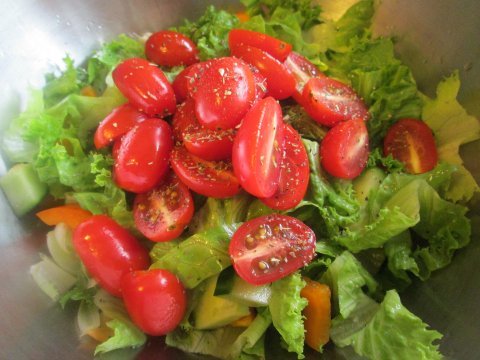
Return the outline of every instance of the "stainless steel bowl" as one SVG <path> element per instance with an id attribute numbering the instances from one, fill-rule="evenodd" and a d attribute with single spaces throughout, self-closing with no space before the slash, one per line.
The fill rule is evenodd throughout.
<path id="1" fill-rule="evenodd" d="M 196 18 L 209 3 L 225 7 L 234 6 L 232 1 L 142 0 L 67 1 L 55 0 L 1 0 L 0 5 L 0 80 L 0 133 L 24 104 L 27 87 L 41 85 L 44 73 L 59 65 L 66 51 L 79 63 L 101 42 L 111 39 L 119 33 L 140 33 L 152 31 L 178 23 L 183 17 Z M 20 221 L 12 213 L 4 197 L 0 192 L 0 290 L 0 359 L 92 359 L 93 343 L 78 340 L 72 309 L 67 307 L 66 313 L 40 292 L 29 275 L 29 267 L 38 260 L 38 252 L 44 250 L 44 235 L 46 228 L 28 216 Z M 375 31 L 379 34 L 396 34 L 398 39 L 397 49 L 401 58 L 412 67 L 421 89 L 429 95 L 433 95 L 436 83 L 454 69 L 459 69 L 462 80 L 461 100 L 471 113 L 480 117 L 480 9 L 478 0 L 383 0 L 375 20 Z M 466 249 L 459 251 L 452 265 L 436 274 L 425 284 L 416 283 L 405 294 L 404 301 L 409 308 L 445 335 L 440 349 L 448 358 L 469 360 L 479 358 L 480 348 L 480 288 L 476 275 L 477 262 L 480 257 L 480 210 L 478 199 L 473 205 L 474 232 L 472 242 Z M 116 359 L 185 359 L 190 357 L 173 349 L 167 349 L 161 341 L 152 341 L 144 349 L 118 352 L 102 357 Z M 479 179 L 480 167 L 477 155 L 480 151 L 480 143 L 465 146 L 462 151 L 468 165 Z M 348 353 L 328 350 L 323 359 L 352 359 Z M 0 157 L 0 175 L 6 172 L 7 164 Z"/>

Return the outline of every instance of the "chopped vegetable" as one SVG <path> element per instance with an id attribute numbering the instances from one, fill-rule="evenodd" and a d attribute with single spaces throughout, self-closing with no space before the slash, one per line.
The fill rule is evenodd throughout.
<path id="1" fill-rule="evenodd" d="M 51 226 L 63 223 L 67 225 L 72 229 L 74 229 L 84 221 L 88 219 L 94 215 L 90 212 L 83 209 L 77 205 L 64 205 L 48 209 L 37 212 L 36 215 L 40 220 L 46 224 Z"/>

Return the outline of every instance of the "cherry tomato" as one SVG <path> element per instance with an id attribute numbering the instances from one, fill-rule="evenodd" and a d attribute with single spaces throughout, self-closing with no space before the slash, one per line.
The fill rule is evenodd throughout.
<path id="1" fill-rule="evenodd" d="M 164 74 L 156 65 L 151 63 L 144 59 L 138 58 L 131 58 L 124 61 L 117 66 L 112 73 L 113 81 L 122 93 L 134 107 L 150 116 L 158 116 L 162 117 L 174 113 L 176 108 L 176 102 L 174 93 L 172 88 Z"/>
<path id="2" fill-rule="evenodd" d="M 229 33 L 228 37 L 229 47 L 231 49 L 238 47 L 242 47 L 246 45 L 258 48 L 268 53 L 273 57 L 282 62 L 284 61 L 292 50 L 292 45 L 286 42 L 262 33 L 243 29 L 232 29 Z"/>
<path id="3" fill-rule="evenodd" d="M 296 85 L 295 90 L 292 96 L 297 102 L 297 103 L 301 104 L 302 100 L 302 95 L 305 84 L 313 77 L 324 77 L 325 75 L 319 71 L 317 67 L 303 56 L 297 53 L 292 51 L 285 60 L 284 64 L 290 71 L 293 75 L 296 81 Z"/>
<path id="4" fill-rule="evenodd" d="M 235 133 L 235 129 L 217 130 L 212 130 L 203 126 L 197 121 L 195 113 L 195 105 L 192 99 L 187 99 L 186 102 L 179 107 L 173 119 L 172 124 L 175 136 L 180 138 L 187 150 L 191 153 L 203 159 L 215 161 L 227 159 L 231 157 L 233 144 Z"/>
<path id="5" fill-rule="evenodd" d="M 145 333 L 154 336 L 162 336 L 174 330 L 180 323 L 186 311 L 187 299 L 185 288 L 177 277 L 167 270 L 161 269 L 153 269 L 146 271 L 136 271 L 125 275 L 122 282 L 123 288 L 123 298 L 127 311 L 135 324 Z"/>
<path id="6" fill-rule="evenodd" d="M 122 137 L 121 143 L 117 153 L 114 168 L 114 179 L 118 186 L 125 190 L 137 193 L 149 191 L 159 184 L 168 170 L 168 161 L 173 144 L 173 137 L 170 125 L 163 120 L 152 118 L 145 121 L 137 125 Z"/>
<path id="7" fill-rule="evenodd" d="M 183 65 L 187 66 L 199 61 L 197 47 L 193 42 L 193 41 L 183 34 L 175 31 L 164 30 L 164 31 L 155 32 L 148 38 L 145 44 L 145 52 L 147 59 L 159 65 L 172 67 Z"/>
<path id="8" fill-rule="evenodd" d="M 194 95 L 196 115 L 199 122 L 204 126 L 211 129 L 227 129 L 235 127 L 239 123 L 250 107 L 255 97 L 255 79 L 248 65 L 241 60 L 230 57 L 226 57 L 218 59 L 214 62 L 205 70 Z"/>
<path id="9" fill-rule="evenodd" d="M 114 109 L 99 125 L 94 136 L 94 143 L 96 148 L 99 149 L 112 143 L 116 139 L 120 137 L 126 133 L 137 124 L 148 118 L 146 114 L 140 112 L 129 104 L 124 104 Z"/>
<path id="10" fill-rule="evenodd" d="M 234 171 L 242 187 L 249 193 L 258 197 L 270 197 L 274 195 L 278 189 L 282 156 L 283 150 L 284 130 L 281 106 L 272 97 L 268 97 L 256 103 L 244 118 L 235 138 L 232 153 L 232 159 Z"/>
<path id="11" fill-rule="evenodd" d="M 254 102 L 258 102 L 257 101 L 262 99 L 266 96 L 267 92 L 267 84 L 266 79 L 257 68 L 251 65 L 250 66 L 254 77 L 255 83 L 255 97 Z"/>
<path id="12" fill-rule="evenodd" d="M 174 171 L 183 183 L 184 183 L 192 190 L 202 195 L 217 198 L 225 198 L 233 196 L 240 191 L 240 186 L 238 181 L 233 172 L 231 163 L 227 161 L 208 161 L 191 154 L 184 148 L 184 147 L 178 146 L 173 149 L 170 160 L 171 166 Z"/>
<path id="13" fill-rule="evenodd" d="M 170 173 L 162 184 L 149 192 L 136 195 L 134 202 L 134 207 L 133 212 L 135 224 L 137 229 L 150 240 L 159 242 L 172 240 L 181 234 L 192 218 L 194 211 L 193 199 L 187 186 L 180 182 L 176 174 Z"/>
<path id="14" fill-rule="evenodd" d="M 142 247 L 136 238 L 112 219 L 104 215 L 96 215 L 82 223 L 75 229 L 73 237 L 73 243 L 76 251 L 85 267 L 89 273 L 99 284 L 103 288 L 114 296 L 122 296 L 122 291 L 121 279 L 124 275 L 132 271 L 139 270 L 143 270 L 149 267 L 150 261 L 148 251 Z"/>
<path id="15" fill-rule="evenodd" d="M 229 245 L 229 253 L 236 271 L 240 277 L 251 284 L 258 285 L 270 283 L 286 276 L 306 265 L 313 259 L 315 253 L 316 239 L 314 232 L 300 220 L 289 216 L 277 214 L 271 214 L 250 220 L 241 225 L 234 234 Z"/>
<path id="16" fill-rule="evenodd" d="M 277 191 L 272 197 L 259 199 L 271 208 L 277 210 L 287 210 L 293 208 L 298 205 L 305 195 L 309 183 L 310 169 L 307 153 L 303 144 L 300 136 L 296 130 L 289 124 L 284 124 L 284 150 L 279 180 L 279 187 Z"/>
<path id="17" fill-rule="evenodd" d="M 437 149 L 435 144 L 435 140 L 431 130 L 423 121 L 414 119 L 401 119 L 395 123 L 390 127 L 384 140 L 384 153 L 386 156 L 390 154 L 396 159 L 405 164 L 406 171 L 413 174 L 418 174 L 430 171 L 437 165 L 438 159 Z"/>
<path id="18" fill-rule="evenodd" d="M 321 164 L 328 173 L 338 178 L 351 179 L 355 178 L 362 172 L 366 165 L 369 153 L 368 144 L 368 132 L 363 119 L 354 119 L 340 123 L 328 131 L 321 143 L 320 153 L 321 157 Z"/>
<path id="19" fill-rule="evenodd" d="M 206 69 L 207 69 L 214 63 L 216 59 L 212 59 L 207 61 L 196 63 L 190 66 L 181 71 L 176 77 L 172 84 L 173 89 L 178 103 L 184 102 L 188 97 L 192 97 L 197 90 L 198 82 L 203 75 Z"/>
<path id="20" fill-rule="evenodd" d="M 368 111 L 366 106 L 360 97 L 356 94 L 354 90 L 347 85 L 336 80 L 326 77 L 320 78 L 311 78 L 306 84 L 303 90 L 301 103 L 304 107 L 306 111 L 314 120 L 323 125 L 331 127 L 340 122 L 355 118 L 368 119 Z"/>
<path id="21" fill-rule="evenodd" d="M 250 46 L 244 46 L 231 49 L 231 54 L 258 68 L 261 74 L 266 78 L 267 88 L 267 96 L 271 96 L 278 100 L 286 99 L 292 95 L 295 90 L 296 81 L 294 77 L 286 67 L 279 61 L 263 50 Z"/>

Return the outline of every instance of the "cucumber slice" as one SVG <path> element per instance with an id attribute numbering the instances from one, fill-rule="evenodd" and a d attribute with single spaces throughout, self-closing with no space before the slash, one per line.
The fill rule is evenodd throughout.
<path id="1" fill-rule="evenodd" d="M 369 192 L 374 188 L 378 188 L 386 176 L 383 170 L 379 168 L 371 168 L 366 171 L 360 176 L 353 181 L 353 188 L 355 191 L 357 199 L 361 205 L 365 204 L 368 200 Z"/>
<path id="2" fill-rule="evenodd" d="M 48 190 L 47 185 L 41 182 L 35 170 L 31 164 L 20 163 L 13 166 L 0 180 L 0 186 L 4 192 L 13 210 L 18 217 L 26 214 L 42 201 Z"/>

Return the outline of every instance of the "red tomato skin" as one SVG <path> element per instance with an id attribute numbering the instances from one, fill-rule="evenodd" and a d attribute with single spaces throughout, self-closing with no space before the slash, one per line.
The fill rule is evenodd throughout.
<path id="1" fill-rule="evenodd" d="M 320 152 L 322 167 L 331 175 L 339 178 L 348 179 L 352 179 L 360 175 L 367 163 L 369 151 L 368 146 L 368 132 L 365 123 L 363 119 L 354 119 L 339 123 L 328 131 L 321 143 Z"/>
<path id="2" fill-rule="evenodd" d="M 170 125 L 161 119 L 151 118 L 137 125 L 131 130 L 123 136 L 116 157 L 113 172 L 114 179 L 118 186 L 123 189 L 131 192 L 138 193 L 146 192 L 157 186 L 166 174 L 168 170 L 168 161 L 173 145 L 173 137 Z"/>
<path id="3" fill-rule="evenodd" d="M 326 77 L 319 78 L 311 78 L 306 84 L 303 90 L 301 103 L 309 116 L 322 125 L 331 127 L 340 122 L 356 118 L 367 120 L 369 116 L 367 107 L 359 96 L 355 92 L 354 90 L 347 85 L 336 80 Z"/>
<path id="4" fill-rule="evenodd" d="M 308 187 L 310 172 L 309 162 L 307 153 L 300 136 L 296 130 L 290 124 L 284 124 L 284 150 L 280 174 L 279 187 L 277 191 L 272 197 L 259 199 L 272 209 L 284 211 L 293 208 L 299 204 L 305 195 Z"/>
<path id="5" fill-rule="evenodd" d="M 232 29 L 228 36 L 229 48 L 232 49 L 236 47 L 242 47 L 246 45 L 258 48 L 266 52 L 281 62 L 285 61 L 287 57 L 292 50 L 292 45 L 286 42 L 262 33 L 244 29 Z"/>
<path id="6" fill-rule="evenodd" d="M 98 282 L 100 286 L 111 294 L 117 297 L 122 297 L 122 288 L 121 281 L 124 275 L 132 271 L 148 269 L 150 262 L 148 252 L 139 242 L 135 237 L 109 217 L 104 215 L 96 215 L 82 223 L 75 229 L 73 237 L 73 243 L 76 251 L 90 275 Z"/>
<path id="7" fill-rule="evenodd" d="M 182 142 L 186 149 L 192 154 L 206 160 L 217 161 L 231 158 L 234 137 L 235 135 L 235 129 L 217 130 L 208 129 L 203 126 L 197 121 L 195 111 L 195 104 L 191 98 L 181 105 L 180 105 L 172 121 L 172 125 L 175 137 L 178 141 Z"/>
<path id="8" fill-rule="evenodd" d="M 211 59 L 209 60 L 193 64 L 189 66 L 180 72 L 175 79 L 172 84 L 175 94 L 178 103 L 182 103 L 188 98 L 193 96 L 196 91 L 198 86 L 198 82 L 202 77 L 205 70 L 212 66 L 216 59 Z"/>
<path id="9" fill-rule="evenodd" d="M 290 71 L 294 77 L 296 81 L 296 85 L 295 90 L 292 96 L 297 102 L 297 103 L 302 104 L 302 95 L 305 84 L 313 77 L 325 77 L 325 75 L 312 63 L 304 57 L 297 53 L 292 51 L 288 56 L 284 62 L 284 64 Z"/>
<path id="10" fill-rule="evenodd" d="M 109 145 L 115 140 L 123 135 L 137 124 L 147 119 L 147 115 L 138 111 L 134 107 L 127 103 L 116 108 L 103 120 L 99 124 L 94 135 L 94 143 L 96 148 L 99 149 Z"/>
<path id="11" fill-rule="evenodd" d="M 257 68 L 251 65 L 250 65 L 255 81 L 255 96 L 253 104 L 264 98 L 267 94 L 267 83 L 266 79 Z"/>
<path id="12" fill-rule="evenodd" d="M 249 64 L 255 66 L 266 79 L 267 87 L 267 96 L 271 96 L 279 101 L 288 98 L 294 93 L 296 84 L 295 79 L 289 70 L 281 62 L 262 50 L 258 48 L 246 45 L 242 47 L 235 47 L 231 50 L 231 54 L 234 56 L 242 59 Z"/>
<path id="13" fill-rule="evenodd" d="M 250 220 L 242 224 L 233 235 L 229 247 L 229 253 L 236 271 L 241 278 L 254 285 L 261 285 L 273 282 L 286 276 L 306 265 L 312 260 L 315 254 L 316 238 L 314 232 L 300 220 L 286 215 L 270 214 Z"/>
<path id="14" fill-rule="evenodd" d="M 217 198 L 227 198 L 236 195 L 240 190 L 240 185 L 233 172 L 232 165 L 229 161 L 210 161 L 204 160 L 190 153 L 182 146 L 177 146 L 173 149 L 170 160 L 170 163 L 173 170 L 183 183 L 187 185 L 192 190 L 202 195 Z"/>
<path id="15" fill-rule="evenodd" d="M 157 116 L 162 117 L 173 114 L 176 109 L 176 102 L 174 93 L 172 88 L 164 74 L 156 65 L 151 63 L 144 59 L 138 58 L 131 58 L 125 60 L 121 63 L 113 70 L 112 75 L 114 82 L 120 91 L 129 101 L 138 110 L 145 113 L 150 116 Z"/>
<path id="16" fill-rule="evenodd" d="M 283 148 L 284 131 L 282 113 L 281 107 L 277 101 L 271 97 L 267 97 L 256 103 L 244 118 L 235 138 L 232 153 L 232 160 L 234 171 L 241 185 L 246 191 L 255 196 L 263 198 L 273 196 L 278 189 Z"/>
<path id="17" fill-rule="evenodd" d="M 387 132 L 384 142 L 384 155 L 387 156 L 390 154 L 396 159 L 405 164 L 405 170 L 410 173 L 415 174 L 424 173 L 434 169 L 438 162 L 438 154 L 437 149 L 432 131 L 427 124 L 420 120 L 414 119 L 401 119 L 392 125 Z"/>
<path id="18" fill-rule="evenodd" d="M 184 65 L 187 66 L 199 61 L 197 47 L 193 41 L 182 33 L 166 30 L 153 33 L 147 40 L 145 44 L 145 53 L 148 60 L 159 65 L 172 67 Z"/>
<path id="19" fill-rule="evenodd" d="M 136 228 L 146 237 L 150 240 L 157 242 L 169 241 L 178 237 L 189 223 L 194 213 L 194 205 L 192 196 L 187 186 L 182 183 L 175 174 L 169 173 L 163 183 L 156 188 L 146 193 L 137 194 L 134 200 L 133 212 Z"/>
<path id="20" fill-rule="evenodd" d="M 204 72 L 198 85 L 194 95 L 196 116 L 200 124 L 210 129 L 229 129 L 234 127 L 239 124 L 243 117 L 249 109 L 255 97 L 255 80 L 253 74 L 248 65 L 241 60 L 231 57 L 226 57 L 215 60 Z"/>
<path id="21" fill-rule="evenodd" d="M 174 330 L 182 320 L 186 310 L 187 300 L 186 292 L 184 286 L 176 276 L 167 270 L 161 269 L 153 269 L 146 271 L 137 271 L 129 273 L 125 275 L 122 282 L 123 288 L 123 298 L 127 311 L 135 324 L 145 333 L 152 336 L 162 336 Z"/>

